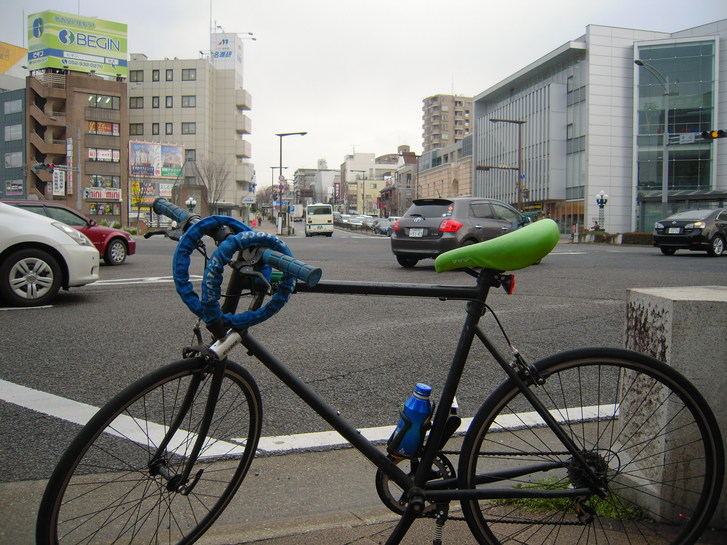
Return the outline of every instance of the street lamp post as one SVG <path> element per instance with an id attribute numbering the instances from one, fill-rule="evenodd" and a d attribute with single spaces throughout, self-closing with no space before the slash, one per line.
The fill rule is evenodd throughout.
<path id="1" fill-rule="evenodd" d="M 527 122 L 523 120 L 495 118 L 491 118 L 489 122 L 498 123 L 509 123 L 518 125 L 518 132 L 517 169 L 517 186 L 516 184 L 517 194 L 518 210 L 522 211 L 523 198 L 522 183 L 523 178 L 522 171 L 522 126 Z"/>
<path id="2" fill-rule="evenodd" d="M 663 87 L 664 93 L 663 109 L 664 115 L 664 127 L 662 137 L 663 152 L 662 153 L 662 218 L 667 216 L 669 177 L 669 134 L 668 130 L 669 102 L 670 90 L 668 77 L 649 64 L 639 59 L 633 61 L 636 65 L 645 69 L 651 73 Z"/>
<path id="3" fill-rule="evenodd" d="M 275 205 L 274 206 L 275 199 L 274 197 L 275 193 L 275 180 L 274 173 L 276 169 L 279 170 L 279 173 L 282 174 L 282 170 L 287 168 L 287 166 L 271 166 L 271 201 L 270 216 L 272 221 L 274 217 L 274 213 Z"/>
<path id="4" fill-rule="evenodd" d="M 77 180 L 75 180 L 76 202 L 76 209 L 80 212 L 82 207 L 81 190 L 82 172 L 81 149 L 81 129 L 61 119 L 54 117 L 50 117 L 50 120 L 60 123 L 67 127 L 76 131 L 76 141 L 74 145 L 75 155 L 77 159 L 77 164 L 75 168 L 71 170 L 72 173 L 77 171 L 78 175 Z"/>
<path id="5" fill-rule="evenodd" d="M 608 195 L 604 191 L 600 191 L 600 192 L 596 194 L 596 203 L 599 208 L 599 227 L 601 230 L 605 230 L 605 207 L 608 201 Z"/>
<path id="6" fill-rule="evenodd" d="M 187 206 L 190 213 L 193 213 L 197 203 L 196 199 L 192 196 L 190 195 L 185 201 L 186 206 Z"/>
<path id="7" fill-rule="evenodd" d="M 284 178 L 282 174 L 283 162 L 282 158 L 283 156 L 282 149 L 283 151 L 283 138 L 287 136 L 296 135 L 304 136 L 308 133 L 305 130 L 300 132 L 276 133 L 279 138 L 279 169 L 280 173 L 279 177 L 280 185 L 281 187 L 283 184 Z M 278 227 L 278 234 L 282 234 L 282 208 L 283 204 L 282 193 L 282 188 L 280 192 Z"/>

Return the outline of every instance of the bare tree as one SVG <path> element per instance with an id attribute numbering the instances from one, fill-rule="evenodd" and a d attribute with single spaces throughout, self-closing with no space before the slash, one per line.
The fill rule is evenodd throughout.
<path id="1" fill-rule="evenodd" d="M 195 163 L 195 167 L 203 184 L 206 188 L 207 210 L 213 211 L 215 204 L 220 202 L 225 193 L 231 176 L 231 172 L 228 166 L 226 157 L 212 154 Z"/>

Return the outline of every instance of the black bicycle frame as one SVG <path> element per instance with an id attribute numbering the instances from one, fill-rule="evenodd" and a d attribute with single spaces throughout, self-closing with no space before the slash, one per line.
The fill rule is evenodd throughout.
<path id="1" fill-rule="evenodd" d="M 422 511 L 426 501 L 445 503 L 454 500 L 467 500 L 528 497 L 582 497 L 601 492 L 600 482 L 575 445 L 529 387 L 533 381 L 513 367 L 514 357 L 509 360 L 492 343 L 478 325 L 486 310 L 485 304 L 490 288 L 502 285 L 506 277 L 495 271 L 485 270 L 478 272 L 467 270 L 477 280 L 474 286 L 333 281 L 320 281 L 314 288 L 298 282 L 295 292 L 437 298 L 443 300 L 466 300 L 466 316 L 449 370 L 439 399 L 431 428 L 415 473 L 412 477 L 399 468 L 396 461 L 390 458 L 365 437 L 322 398 L 270 352 L 246 330 L 239 332 L 241 344 L 313 410 L 404 491 L 409 501 L 406 511 L 386 543 L 392 545 L 400 543 L 412 523 Z M 434 459 L 451 432 L 447 425 L 455 395 L 463 373 L 474 338 L 479 339 L 521 391 L 562 443 L 566 450 L 579 464 L 589 479 L 592 487 L 565 490 L 537 491 L 525 489 L 459 489 L 457 479 L 445 479 L 429 482 Z M 562 467 L 557 461 L 512 471 L 496 472 L 477 476 L 478 484 L 499 482 L 532 472 Z M 233 272 L 227 291 L 223 312 L 235 312 L 244 281 L 240 273 Z M 202 421 L 211 421 L 217 394 L 212 402 L 207 404 Z M 192 456 L 187 465 L 185 478 L 189 476 L 189 472 L 196 456 Z M 259 305 L 262 298 L 258 292 L 258 299 L 252 306 Z"/>

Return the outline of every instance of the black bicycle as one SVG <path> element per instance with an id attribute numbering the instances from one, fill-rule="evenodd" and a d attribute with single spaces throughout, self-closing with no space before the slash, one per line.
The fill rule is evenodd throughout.
<path id="1" fill-rule="evenodd" d="M 38 511 L 37 544 L 194 543 L 229 504 L 249 469 L 261 433 L 262 401 L 254 379 L 246 369 L 226 356 L 239 343 L 377 467 L 376 488 L 384 504 L 402 516 L 386 543 L 399 543 L 416 517 L 434 517 L 437 543 L 445 520 L 460 517 L 448 510 L 452 502 L 461 502 L 462 515 L 480 544 L 608 544 L 608 531 L 625 532 L 631 544 L 693 544 L 702 533 L 716 508 L 723 482 L 724 456 L 720 433 L 712 412 L 699 392 L 679 373 L 650 357 L 624 349 L 592 348 L 563 352 L 531 364 L 511 344 L 500 324 L 499 329 L 512 350 L 503 354 L 479 325 L 484 314 L 494 314 L 486 302 L 490 288 L 512 287 L 513 276 L 505 273 L 538 262 L 554 248 L 559 236 L 554 222 L 542 220 L 494 240 L 453 250 L 435 260 L 436 270 L 459 270 L 475 279 L 472 285 L 433 285 L 322 281 L 321 271 L 294 259 L 284 242 L 222 215 L 201 219 L 160 198 L 153 207 L 180 224 L 165 233 L 179 241 L 173 267 L 177 291 L 214 337 L 212 344 L 204 343 L 200 326 L 195 327 L 196 344 L 185 349 L 183 359 L 158 369 L 129 386 L 98 411 L 71 443 L 52 474 Z M 358 294 L 464 300 L 464 325 L 425 440 L 415 455 L 402 459 L 371 443 L 251 335 L 250 328 L 275 314 L 294 292 Z M 479 340 L 508 377 L 481 405 L 462 440 L 450 441 L 460 425 L 455 396 L 472 344 Z M 207 263 L 199 297 L 187 273 L 191 252 L 204 251 L 203 236 L 215 239 L 217 247 Z M 221 285 L 224 268 L 233 270 L 223 295 Z M 242 297 L 250 299 L 248 311 L 235 312 Z"/>

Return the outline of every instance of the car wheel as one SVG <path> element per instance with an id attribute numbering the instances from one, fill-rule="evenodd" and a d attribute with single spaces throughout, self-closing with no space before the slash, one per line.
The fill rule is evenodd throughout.
<path id="1" fill-rule="evenodd" d="M 724 243 L 724 239 L 720 235 L 716 235 L 712 240 L 708 254 L 712 256 L 721 256 L 725 248 Z"/>
<path id="2" fill-rule="evenodd" d="M 0 266 L 0 293 L 7 302 L 14 306 L 38 306 L 46 304 L 55 297 L 61 286 L 61 268 L 56 259 L 46 252 L 38 249 L 23 249 L 9 255 Z"/>
<path id="3" fill-rule="evenodd" d="M 418 262 L 418 259 L 409 257 L 401 256 L 396 256 L 397 261 L 402 267 L 407 268 L 414 268 Z"/>
<path id="4" fill-rule="evenodd" d="M 126 244 L 119 239 L 113 239 L 107 246 L 104 255 L 104 260 L 107 265 L 120 265 L 125 261 L 127 254 Z"/>
<path id="5" fill-rule="evenodd" d="M 663 254 L 669 256 L 674 255 L 676 251 L 676 249 L 675 248 L 671 248 L 661 247 L 660 249 Z"/>

